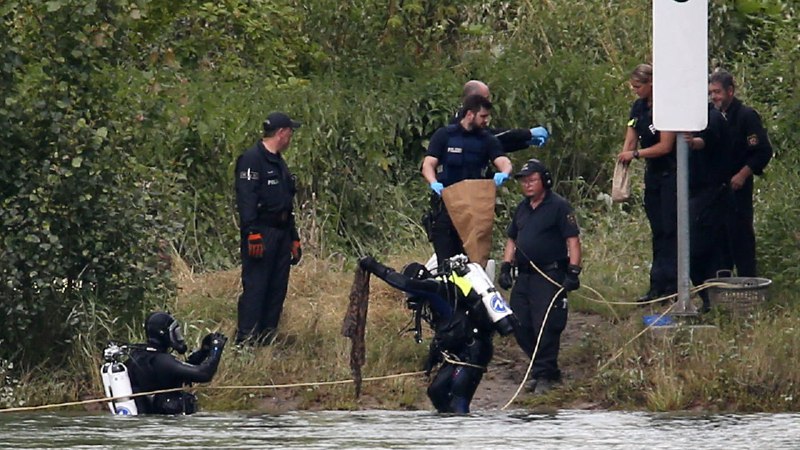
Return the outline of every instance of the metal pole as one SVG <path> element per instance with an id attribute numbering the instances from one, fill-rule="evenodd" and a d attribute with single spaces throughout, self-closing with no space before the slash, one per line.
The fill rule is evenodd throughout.
<path id="1" fill-rule="evenodd" d="M 688 166 L 689 150 L 686 138 L 687 133 L 678 133 L 676 138 L 677 142 L 677 250 L 678 261 L 677 274 L 678 303 L 673 311 L 674 315 L 697 315 L 696 308 L 690 302 L 689 288 L 690 284 L 690 246 L 688 188 L 689 170 Z"/>

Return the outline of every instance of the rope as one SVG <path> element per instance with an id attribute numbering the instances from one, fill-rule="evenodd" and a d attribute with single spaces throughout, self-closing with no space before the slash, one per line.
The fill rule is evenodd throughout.
<path id="1" fill-rule="evenodd" d="M 678 303 L 673 303 L 663 312 L 650 324 L 628 341 L 620 347 L 616 354 L 600 367 L 598 368 L 598 372 L 602 371 L 610 364 L 614 361 L 621 356 L 625 348 L 637 339 L 644 334 L 651 328 L 663 317 L 672 310 L 672 308 Z"/>
<path id="2" fill-rule="evenodd" d="M 60 403 L 23 407 L 0 409 L 0 413 L 22 412 L 91 404 L 98 403 L 104 403 L 124 399 L 135 398 L 150 395 L 180 391 L 186 388 L 180 387 L 133 394 L 113 397 L 108 397 Z M 349 379 L 345 380 L 295 383 L 288 384 L 225 386 L 195 386 L 196 389 L 207 389 L 230 390 L 239 389 L 243 390 L 254 389 L 271 389 L 301 387 L 308 387 L 328 385 L 346 384 L 353 383 L 355 379 Z M 362 381 L 374 381 L 398 378 L 424 374 L 424 371 L 417 371 L 381 376 L 363 378 Z"/>
<path id="3" fill-rule="evenodd" d="M 520 393 L 528 379 L 530 372 L 531 372 L 533 363 L 537 354 L 545 326 L 549 316 L 550 311 L 555 301 L 564 289 L 562 286 L 552 298 L 543 319 L 542 325 L 540 328 L 534 350 L 531 356 L 529 364 L 524 377 L 522 381 L 513 395 L 501 409 L 504 410 L 513 403 Z"/>
<path id="4" fill-rule="evenodd" d="M 457 365 L 475 368 L 480 369 L 485 372 L 487 369 L 486 367 L 466 362 L 461 361 L 458 357 L 449 353 L 445 351 L 440 351 L 444 361 L 453 365 Z"/>

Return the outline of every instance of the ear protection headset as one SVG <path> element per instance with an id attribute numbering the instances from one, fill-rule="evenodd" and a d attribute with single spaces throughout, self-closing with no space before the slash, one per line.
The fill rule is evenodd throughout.
<path id="1" fill-rule="evenodd" d="M 552 188 L 553 184 L 553 180 L 551 172 L 537 159 L 533 158 L 533 159 L 528 160 L 522 168 L 520 173 L 525 173 L 526 175 L 539 172 L 543 186 L 548 190 Z"/>

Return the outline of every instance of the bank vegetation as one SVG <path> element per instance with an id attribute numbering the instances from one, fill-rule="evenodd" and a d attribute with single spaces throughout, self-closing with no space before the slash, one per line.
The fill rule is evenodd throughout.
<path id="1" fill-rule="evenodd" d="M 231 178 L 236 156 L 259 137 L 260 124 L 268 110 L 283 109 L 304 122 L 286 158 L 299 177 L 298 216 L 307 259 L 293 272 L 280 344 L 251 353 L 227 351 L 216 383 L 230 385 L 347 378 L 347 343 L 338 333 L 356 256 L 371 252 L 399 266 L 428 252 L 419 221 L 428 194 L 417 168 L 429 136 L 454 112 L 463 81 L 477 77 L 492 85 L 496 126 L 546 126 L 554 136 L 546 148 L 512 155 L 516 166 L 535 153 L 553 170 L 557 189 L 577 206 L 587 252 L 583 282 L 598 289 L 606 300 L 629 300 L 644 290 L 649 252 L 639 186 L 633 202 L 620 206 L 606 203 L 613 158 L 620 147 L 631 98 L 626 75 L 635 64 L 650 59 L 650 11 L 635 0 L 596 2 L 414 1 L 274 1 L 174 2 L 163 0 L 7 0 L 0 5 L 0 153 L 0 301 L 2 406 L 91 398 L 101 391 L 97 373 L 100 351 L 108 340 L 141 340 L 141 323 L 148 310 L 167 307 L 190 325 L 188 336 L 195 341 L 209 329 L 233 333 L 238 282 L 238 239 Z M 756 224 L 761 274 L 774 280 L 771 301 L 748 321 L 734 320 L 722 313 L 703 318 L 718 326 L 716 337 L 700 345 L 639 339 L 624 346 L 641 328 L 641 309 L 576 298 L 573 309 L 603 316 L 604 322 L 567 359 L 590 370 L 584 380 L 560 391 L 564 399 L 590 398 L 607 407 L 797 410 L 797 378 L 789 364 L 796 359 L 798 317 L 795 292 L 800 285 L 800 183 L 797 118 L 800 114 L 800 31 L 795 2 L 783 0 L 715 0 L 710 2 L 710 65 L 728 68 L 740 80 L 739 96 L 761 112 L 777 154 L 757 183 Z M 397 293 L 374 285 L 365 376 L 417 370 L 423 350 L 398 333 L 408 316 Z M 393 408 L 418 401 L 423 382 L 411 379 L 374 384 L 372 393 Z M 348 386 L 304 390 L 298 406 L 355 407 Z M 207 405 L 221 409 L 251 409 L 261 394 L 210 390 Z M 501 189 L 496 243 L 518 197 L 514 184 Z"/>

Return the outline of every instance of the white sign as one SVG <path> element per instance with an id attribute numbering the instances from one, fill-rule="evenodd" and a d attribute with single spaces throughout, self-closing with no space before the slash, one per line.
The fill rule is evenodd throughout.
<path id="1" fill-rule="evenodd" d="M 705 129 L 707 124 L 708 84 L 708 0 L 653 0 L 653 123 L 656 129 L 668 131 L 699 131 Z"/>

